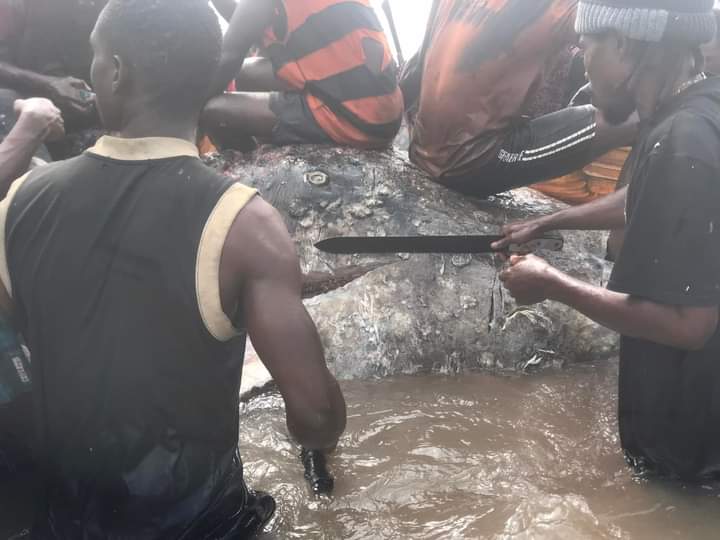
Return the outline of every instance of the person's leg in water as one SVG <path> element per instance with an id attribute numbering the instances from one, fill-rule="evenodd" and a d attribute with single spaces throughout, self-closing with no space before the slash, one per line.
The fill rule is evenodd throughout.
<path id="1" fill-rule="evenodd" d="M 638 124 L 636 114 L 622 124 L 611 124 L 591 105 L 572 107 L 531 120 L 527 120 L 512 128 L 504 138 L 492 158 L 486 156 L 479 160 L 476 166 L 471 166 L 460 174 L 445 174 L 436 181 L 463 194 L 484 198 L 516 188 L 529 185 L 568 174 L 586 165 L 598 157 L 615 148 L 632 144 L 637 134 Z"/>

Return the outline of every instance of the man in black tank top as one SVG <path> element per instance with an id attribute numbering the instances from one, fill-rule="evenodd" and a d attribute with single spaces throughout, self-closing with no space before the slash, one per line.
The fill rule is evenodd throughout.
<path id="1" fill-rule="evenodd" d="M 194 144 L 197 120 L 219 59 L 221 35 L 217 19 L 205 1 L 193 0 L 110 0 L 91 38 L 94 54 L 92 78 L 103 123 L 113 133 L 82 156 L 36 170 L 14 183 L 0 210 L 0 277 L 16 320 L 31 349 L 38 458 L 43 484 L 34 538 L 232 539 L 252 538 L 273 513 L 274 501 L 246 490 L 238 449 L 238 396 L 242 355 L 237 354 L 248 332 L 285 399 L 289 432 L 304 448 L 322 450 L 333 448 L 345 426 L 345 405 L 338 385 L 326 367 L 318 334 L 301 301 L 301 274 L 294 246 L 279 215 L 252 190 L 222 176 L 201 164 Z"/>

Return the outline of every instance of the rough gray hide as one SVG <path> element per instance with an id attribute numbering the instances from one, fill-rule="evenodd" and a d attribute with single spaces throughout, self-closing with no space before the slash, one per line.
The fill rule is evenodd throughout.
<path id="1" fill-rule="evenodd" d="M 546 363 L 573 362 L 615 354 L 618 345 L 615 335 L 562 305 L 549 302 L 533 308 L 518 308 L 498 281 L 498 265 L 491 255 L 467 256 L 430 255 L 396 256 L 332 256 L 313 249 L 314 241 L 333 235 L 496 234 L 504 223 L 557 209 L 562 205 L 525 188 L 487 201 L 471 200 L 433 184 L 398 152 L 381 153 L 322 147 L 290 147 L 286 148 L 261 148 L 250 156 L 229 152 L 209 159 L 211 165 L 260 191 L 283 215 L 297 244 L 305 273 L 312 274 L 316 289 L 323 290 L 348 282 L 344 287 L 310 298 L 306 304 L 320 331 L 330 366 L 340 378 L 361 378 L 419 371 L 453 372 L 476 368 L 513 370 Z M 598 233 L 565 233 L 566 247 L 562 253 L 546 254 L 550 261 L 574 276 L 601 285 L 609 269 L 603 259 L 605 236 Z"/>

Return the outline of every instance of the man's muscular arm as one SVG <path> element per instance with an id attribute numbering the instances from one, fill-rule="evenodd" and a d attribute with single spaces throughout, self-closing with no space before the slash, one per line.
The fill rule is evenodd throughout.
<path id="1" fill-rule="evenodd" d="M 299 444 L 310 450 L 329 450 L 335 447 L 346 423 L 346 411 L 344 399 L 338 384 L 327 368 L 320 340 L 315 326 L 301 300 L 302 276 L 294 245 L 280 216 L 269 204 L 256 196 L 237 217 L 231 229 L 224 248 L 221 266 L 221 287 L 226 292 L 222 295 L 235 297 L 244 315 L 244 321 L 255 349 L 273 377 L 285 401 L 288 429 Z"/>
<path id="2" fill-rule="evenodd" d="M 265 30 L 272 22 L 275 12 L 275 2 L 267 0 L 240 0 L 237 4 L 224 39 L 220 65 L 212 87 L 212 95 L 219 95 L 225 90 L 230 82 L 240 74 L 245 60 L 252 46 L 259 43 Z"/>
<path id="3" fill-rule="evenodd" d="M 532 255 L 511 257 L 510 265 L 500 276 L 503 283 L 520 305 L 531 305 L 548 299 L 557 301 L 571 307 L 597 322 L 625 336 L 646 340 L 684 350 L 698 350 L 704 347 L 717 330 L 719 317 L 718 306 L 681 306 L 667 305 L 617 292 L 583 282 L 556 269 L 542 259 Z"/>

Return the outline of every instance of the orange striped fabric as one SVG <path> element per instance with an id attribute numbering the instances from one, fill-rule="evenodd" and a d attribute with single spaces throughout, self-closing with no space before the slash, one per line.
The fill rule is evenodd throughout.
<path id="1" fill-rule="evenodd" d="M 576 39 L 573 28 L 577 0 L 436 0 L 438 7 L 436 18 L 429 23 L 429 39 L 426 53 L 419 108 L 413 128 L 412 155 L 417 164 L 436 177 L 464 174 L 484 158 L 490 159 L 498 140 L 518 117 L 523 116 L 525 107 L 545 76 L 546 68 L 562 49 L 568 46 Z"/>
<path id="2" fill-rule="evenodd" d="M 368 0 L 279 0 L 276 21 L 265 33 L 263 45 L 275 68 L 277 76 L 293 88 L 306 94 L 309 107 L 321 128 L 337 143 L 370 148 L 385 146 L 393 139 L 399 128 L 403 110 L 402 96 L 397 84 L 395 63 L 389 44 L 378 19 Z"/>

